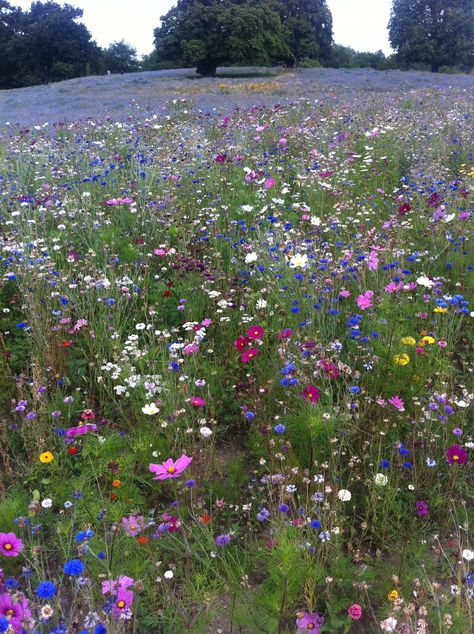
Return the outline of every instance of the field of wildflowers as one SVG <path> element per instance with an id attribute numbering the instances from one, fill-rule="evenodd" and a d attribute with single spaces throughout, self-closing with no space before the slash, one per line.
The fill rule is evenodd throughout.
<path id="1" fill-rule="evenodd" d="M 15 634 L 304 634 L 376 634 L 471 634 L 474 630 L 473 447 L 473 308 L 474 80 L 469 77 L 319 70 L 261 78 L 192 80 L 183 72 L 79 80 L 0 94 L 0 213 L 2 222 L 0 340 L 0 633 Z"/>

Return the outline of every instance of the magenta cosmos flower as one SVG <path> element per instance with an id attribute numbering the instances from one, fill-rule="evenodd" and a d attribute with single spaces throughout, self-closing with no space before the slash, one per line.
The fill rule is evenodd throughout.
<path id="1" fill-rule="evenodd" d="M 133 601 L 134 595 L 133 591 L 123 588 L 119 588 L 117 594 L 116 600 L 112 610 L 112 614 L 116 617 L 118 617 L 131 606 Z"/>
<path id="2" fill-rule="evenodd" d="M 447 460 L 448 464 L 466 464 L 468 457 L 467 451 L 463 447 L 459 445 L 451 445 L 447 450 Z"/>
<path id="3" fill-rule="evenodd" d="M 196 396 L 194 396 L 189 399 L 190 404 L 194 406 L 195 407 L 204 407 L 206 403 L 205 400 L 200 397 Z"/>
<path id="4" fill-rule="evenodd" d="M 304 612 L 299 614 L 296 620 L 296 624 L 298 628 L 298 633 L 302 633 L 310 630 L 313 634 L 319 634 L 320 630 L 319 628 L 323 625 L 325 620 L 323 616 L 317 613 L 310 613 Z"/>
<path id="5" fill-rule="evenodd" d="M 259 351 L 255 348 L 251 348 L 245 352 L 241 355 L 241 361 L 244 363 L 248 363 L 249 361 L 257 356 Z"/>
<path id="6" fill-rule="evenodd" d="M 315 386 L 311 384 L 304 388 L 304 389 L 302 393 L 303 398 L 308 401 L 314 403 L 318 402 L 320 398 L 320 394 L 319 389 Z"/>
<path id="7" fill-rule="evenodd" d="M 78 435 L 83 435 L 90 431 L 97 431 L 97 425 L 93 423 L 87 423 L 81 425 L 70 428 L 66 431 L 66 437 L 73 438 Z"/>
<path id="8" fill-rule="evenodd" d="M 120 575 L 117 580 L 110 580 L 102 582 L 102 594 L 106 594 L 110 592 L 114 593 L 121 589 L 126 589 L 134 584 L 134 579 L 129 577 L 125 575 Z"/>
<path id="9" fill-rule="evenodd" d="M 11 533 L 0 533 L 0 554 L 10 557 L 16 557 L 19 553 L 24 547 L 22 540 L 17 537 L 14 533 L 10 532 Z"/>
<path id="10" fill-rule="evenodd" d="M 17 634 L 21 634 L 23 630 L 22 625 L 22 621 L 31 618 L 31 611 L 29 610 L 27 601 L 24 597 L 20 602 L 14 602 L 8 593 L 4 593 L 0 595 L 0 616 L 7 618 L 8 622 L 14 629 Z"/>
<path id="11" fill-rule="evenodd" d="M 151 472 L 156 474 L 156 477 L 152 480 L 161 480 L 179 477 L 184 470 L 189 466 L 193 459 L 192 457 L 187 457 L 184 453 L 178 460 L 174 461 L 170 458 L 162 464 L 150 464 L 149 469 Z"/>
<path id="12" fill-rule="evenodd" d="M 259 326 L 251 326 L 247 331 L 247 335 L 249 339 L 255 340 L 259 340 L 263 337 L 264 333 L 264 329 Z"/>

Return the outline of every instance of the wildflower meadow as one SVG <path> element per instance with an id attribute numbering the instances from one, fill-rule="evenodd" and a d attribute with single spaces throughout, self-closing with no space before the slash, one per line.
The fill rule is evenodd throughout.
<path id="1" fill-rule="evenodd" d="M 192 80 L 184 72 L 80 80 L 4 93 L 0 106 L 0 298 L 0 634 L 378 634 L 469 634 L 474 632 L 473 343 L 474 79 L 398 72 L 314 70 L 263 77 Z"/>

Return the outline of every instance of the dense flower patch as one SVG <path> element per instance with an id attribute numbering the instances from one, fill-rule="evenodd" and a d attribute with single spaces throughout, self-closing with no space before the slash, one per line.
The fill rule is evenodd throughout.
<path id="1" fill-rule="evenodd" d="M 337 85 L 317 100 L 301 79 L 290 85 L 294 91 L 283 98 L 266 93 L 264 105 L 247 96 L 239 107 L 232 92 L 213 110 L 177 98 L 155 113 L 131 106 L 127 113 L 30 127 L 11 123 L 0 128 L 0 211 L 3 226 L 0 337 L 2 402 L 0 436 L 0 632 L 47 634 L 219 632 L 331 632 L 466 633 L 473 630 L 474 554 L 470 528 L 472 522 L 473 278 L 472 226 L 474 179 L 472 136 L 474 108 L 468 91 L 455 87 L 381 91 Z"/>

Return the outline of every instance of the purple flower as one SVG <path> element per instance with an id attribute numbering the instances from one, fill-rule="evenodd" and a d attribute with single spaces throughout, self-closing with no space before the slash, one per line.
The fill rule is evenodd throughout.
<path id="1" fill-rule="evenodd" d="M 420 500 L 421 501 L 416 501 L 416 512 L 418 516 L 425 516 L 429 514 L 429 508 L 427 502 Z"/>
<path id="2" fill-rule="evenodd" d="M 266 509 L 264 508 L 260 510 L 260 511 L 257 515 L 257 517 L 258 521 L 262 522 L 268 519 L 270 515 L 270 512 Z"/>
<path id="3" fill-rule="evenodd" d="M 221 547 L 223 547 L 229 544 L 231 540 L 231 536 L 228 534 L 221 534 L 215 538 L 215 542 L 216 546 Z"/>
<path id="4" fill-rule="evenodd" d="M 448 464 L 466 464 L 468 457 L 467 451 L 463 447 L 459 445 L 451 445 L 447 450 L 446 457 Z"/>

